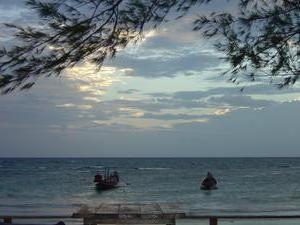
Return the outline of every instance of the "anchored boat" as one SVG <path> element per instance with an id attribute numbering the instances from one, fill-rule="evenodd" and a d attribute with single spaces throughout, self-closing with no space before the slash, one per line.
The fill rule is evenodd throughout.
<path id="1" fill-rule="evenodd" d="M 94 181 L 96 184 L 96 188 L 100 190 L 106 190 L 114 188 L 116 188 L 119 182 L 119 176 L 117 171 L 114 171 L 111 173 L 109 168 L 105 168 L 105 170 L 103 174 L 99 173 L 95 175 Z"/>
<path id="2" fill-rule="evenodd" d="M 208 172 L 206 177 L 205 178 L 202 182 L 200 188 L 203 190 L 213 190 L 217 189 L 217 181 L 210 172 Z"/>

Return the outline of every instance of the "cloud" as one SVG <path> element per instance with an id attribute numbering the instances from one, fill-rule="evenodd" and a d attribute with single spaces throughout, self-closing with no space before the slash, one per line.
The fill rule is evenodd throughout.
<path id="1" fill-rule="evenodd" d="M 179 124 L 175 126 L 172 132 L 173 137 L 180 136 L 190 138 L 191 143 L 185 146 L 185 149 L 189 149 L 196 154 L 208 156 L 224 156 L 228 157 L 233 156 L 284 156 L 299 155 L 298 147 L 300 143 L 297 137 L 298 133 L 298 112 L 300 109 L 300 102 L 294 102 L 292 103 L 286 103 L 278 104 L 259 110 L 249 108 L 235 111 L 224 117 L 216 117 L 207 123 L 194 123 Z M 197 147 L 201 146 L 201 151 L 197 151 Z M 178 146 L 179 149 L 184 146 Z"/>
<path id="2" fill-rule="evenodd" d="M 89 96 L 85 96 L 87 97 L 83 97 L 83 100 L 89 101 L 97 103 L 100 103 L 102 101 L 99 97 Z"/>
<path id="3" fill-rule="evenodd" d="M 271 153 L 280 154 L 280 149 L 288 148 L 290 154 L 296 154 L 296 148 L 299 143 L 297 138 L 299 102 L 281 104 L 283 94 L 288 100 L 299 99 L 299 86 L 279 91 L 273 87 L 255 83 L 247 84 L 243 91 L 238 87 L 206 78 L 218 76 L 225 65 L 219 58 L 219 54 L 212 48 L 211 43 L 201 40 L 198 33 L 190 31 L 189 25 L 193 17 L 187 17 L 183 20 L 167 24 L 160 29 L 146 33 L 146 39 L 137 46 L 132 46 L 122 51 L 115 59 L 108 61 L 99 72 L 93 64 L 84 63 L 65 71 L 63 78 L 39 80 L 38 85 L 29 91 L 10 96 L 1 96 L 0 121 L 0 135 L 3 148 L 15 149 L 15 155 L 21 152 L 35 155 L 40 153 L 46 156 L 68 154 L 74 155 L 123 156 L 130 154 L 134 156 L 224 156 L 255 155 Z M 32 15 L 19 7 L 20 0 L 7 1 L 0 0 L 0 20 L 6 20 L 23 24 L 33 23 Z M 81 150 L 88 149 L 86 153 Z"/>
<path id="4" fill-rule="evenodd" d="M 258 100 L 254 99 L 250 96 L 240 95 L 223 95 L 225 96 L 214 97 L 210 97 L 208 100 L 209 102 L 214 103 L 217 105 L 220 104 L 227 104 L 231 106 L 246 107 L 252 108 L 259 107 L 265 107 L 271 104 L 275 104 L 275 102 L 274 101 L 264 100 Z"/>
<path id="5" fill-rule="evenodd" d="M 84 63 L 66 70 L 65 72 L 65 76 L 68 80 L 74 82 L 72 83 L 78 91 L 86 94 L 87 96 L 84 97 L 85 100 L 98 102 L 102 101 L 100 97 L 105 95 L 108 88 L 117 82 L 121 82 L 120 76 L 131 72 L 133 70 L 129 68 L 122 68 L 103 66 L 99 71 L 96 65 L 89 63 Z"/>
<path id="6" fill-rule="evenodd" d="M 188 100 L 194 100 L 202 98 L 205 98 L 214 95 L 237 95 L 241 96 L 252 95 L 282 95 L 286 94 L 299 93 L 300 91 L 300 90 L 297 86 L 285 89 L 279 89 L 271 85 L 259 84 L 251 84 L 251 83 L 247 85 L 249 86 L 244 87 L 242 92 L 241 87 L 237 86 L 225 87 L 211 88 L 207 90 L 193 91 L 183 91 L 175 92 L 174 94 L 174 98 Z M 159 97 L 160 93 L 150 93 L 150 95 L 155 96 L 155 95 Z"/>
<path id="7" fill-rule="evenodd" d="M 0 0 L 0 5 L 3 10 L 6 9 L 4 10 L 8 10 L 12 8 L 23 8 L 25 4 L 25 0 L 8 0 L 10 1 L 4 0 Z"/>
<path id="8" fill-rule="evenodd" d="M 159 127 L 168 129 L 172 129 L 176 124 L 206 122 L 216 117 L 220 117 L 245 108 L 255 108 L 260 109 L 271 105 L 278 104 L 275 101 L 267 100 L 254 99 L 250 96 L 244 95 L 240 92 L 236 95 L 229 94 L 221 95 L 226 90 L 230 93 L 229 90 L 221 88 L 205 92 L 198 92 L 196 96 L 194 92 L 186 99 L 187 92 L 184 93 L 185 98 L 177 98 L 178 93 L 163 95 L 165 97 L 159 97 L 137 100 L 122 99 L 106 101 L 101 103 L 101 110 L 107 112 L 110 118 L 110 121 L 105 121 L 105 125 L 113 124 L 115 125 L 119 123 L 126 124 L 133 127 L 149 129 L 147 128 Z M 209 95 L 210 92 L 214 95 Z"/>
<path id="9" fill-rule="evenodd" d="M 130 156 L 139 157 L 211 157 L 240 157 L 253 156 L 258 157 L 262 156 L 266 157 L 285 156 L 299 156 L 298 119 L 298 113 L 300 109 L 300 103 L 298 102 L 273 105 L 269 108 L 261 110 L 245 109 L 228 114 L 224 117 L 216 117 L 205 123 L 195 122 L 178 124 L 172 129 L 139 129 L 115 122 L 107 125 L 100 120 L 94 122 L 94 126 L 89 128 L 83 128 L 76 132 L 68 133 L 60 128 L 55 132 L 49 132 L 45 130 L 34 130 L 30 133 L 23 130 L 14 130 L 13 135 L 10 130 L 0 130 L 0 134 L 3 146 L 10 146 L 11 152 L 1 152 L 1 155 L 37 156 L 69 156 L 122 157 Z M 17 142 L 12 139 L 13 136 L 18 138 Z"/>
<path id="10" fill-rule="evenodd" d="M 56 105 L 56 107 L 61 108 L 76 108 L 82 110 L 89 110 L 93 108 L 93 106 L 91 105 L 86 105 L 88 104 L 83 105 L 83 104 L 78 105 L 70 103 L 66 103 L 64 104 Z"/>
<path id="11" fill-rule="evenodd" d="M 76 107 L 76 105 L 71 103 L 66 103 L 64 104 L 56 105 L 56 107 L 61 108 L 71 108 Z"/>
<path id="12" fill-rule="evenodd" d="M 144 113 L 143 116 L 143 118 L 149 118 L 161 120 L 190 120 L 203 119 L 207 119 L 207 115 L 187 114 L 181 113 L 177 114 L 165 113 L 158 114 L 150 113 Z"/>
<path id="13" fill-rule="evenodd" d="M 133 94 L 138 92 L 141 90 L 135 89 L 130 89 L 126 90 L 121 90 L 117 92 L 120 94 Z"/>
<path id="14" fill-rule="evenodd" d="M 189 49 L 182 49 L 178 50 L 174 49 L 165 50 L 151 49 L 146 49 L 129 54 L 123 53 L 118 55 L 113 61 L 109 61 L 108 65 L 116 66 L 122 68 L 135 68 L 129 75 L 134 76 L 150 78 L 167 77 L 175 77 L 182 74 L 189 75 L 192 73 L 197 73 L 205 71 L 211 68 L 218 67 L 222 62 L 214 55 L 205 51 L 201 52 L 202 51 L 194 52 L 192 51 L 193 47 L 192 45 Z"/>

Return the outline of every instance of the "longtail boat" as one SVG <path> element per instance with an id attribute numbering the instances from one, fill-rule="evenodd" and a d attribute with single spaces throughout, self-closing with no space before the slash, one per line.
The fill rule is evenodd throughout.
<path id="1" fill-rule="evenodd" d="M 119 176 L 117 171 L 115 171 L 111 173 L 109 168 L 105 168 L 104 174 L 98 173 L 96 174 L 94 178 L 94 182 L 96 183 L 96 188 L 100 190 L 106 190 L 118 187 L 119 180 Z"/>

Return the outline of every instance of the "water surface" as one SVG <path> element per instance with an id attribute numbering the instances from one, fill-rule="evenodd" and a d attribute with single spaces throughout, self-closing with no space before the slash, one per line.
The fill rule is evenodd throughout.
<path id="1" fill-rule="evenodd" d="M 243 214 L 247 213 L 258 214 L 299 214 L 300 202 L 300 158 L 162 158 L 124 158 L 120 159 L 112 158 L 87 158 L 65 159 L 0 159 L 0 214 L 65 214 L 71 213 L 83 205 L 96 206 L 104 202 L 158 202 L 179 203 L 191 212 L 195 211 L 205 214 Z M 97 192 L 94 187 L 93 178 L 96 172 L 105 167 L 111 167 L 119 172 L 122 182 L 122 187 L 104 192 Z M 209 169 L 219 181 L 219 189 L 211 192 L 199 190 L 199 183 Z"/>

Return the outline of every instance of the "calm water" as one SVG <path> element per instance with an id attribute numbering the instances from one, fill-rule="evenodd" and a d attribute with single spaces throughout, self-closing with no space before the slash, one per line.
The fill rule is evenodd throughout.
<path id="1" fill-rule="evenodd" d="M 211 213 L 232 213 L 295 214 L 299 214 L 300 204 L 300 158 L 256 158 L 246 159 L 236 158 L 204 159 L 200 158 L 148 159 L 102 159 L 0 159 L 0 208 L 1 214 L 53 214 L 57 213 L 61 214 L 70 213 L 74 211 L 84 204 L 94 206 L 98 205 L 102 202 L 166 202 L 179 203 L 191 210 L 198 210 L 204 214 Z M 96 172 L 106 166 L 113 167 L 119 171 L 122 181 L 122 187 L 101 193 L 94 190 L 93 177 Z M 199 186 L 200 181 L 209 169 L 219 181 L 219 189 L 212 192 L 200 191 Z"/>

